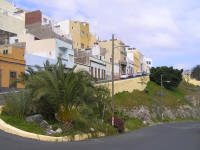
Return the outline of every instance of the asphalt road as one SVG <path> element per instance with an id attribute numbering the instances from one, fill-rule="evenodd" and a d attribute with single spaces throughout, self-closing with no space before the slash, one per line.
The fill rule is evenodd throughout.
<path id="1" fill-rule="evenodd" d="M 0 150 L 200 150 L 200 123 L 193 123 L 190 122 L 186 123 L 178 123 L 153 126 L 117 136 L 113 136 L 102 138 L 96 139 L 77 142 L 55 143 L 46 142 L 42 142 L 34 140 L 26 139 L 14 135 L 8 134 L 0 130 Z"/>

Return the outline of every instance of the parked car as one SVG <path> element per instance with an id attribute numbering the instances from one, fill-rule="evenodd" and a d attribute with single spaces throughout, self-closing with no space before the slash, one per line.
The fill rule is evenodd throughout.
<path id="1" fill-rule="evenodd" d="M 128 78 L 132 78 L 133 76 L 133 74 L 128 74 Z"/>
<path id="2" fill-rule="evenodd" d="M 120 77 L 120 79 L 124 79 L 128 78 L 128 75 L 126 74 L 122 74 Z"/>
<path id="3" fill-rule="evenodd" d="M 142 72 L 137 72 L 137 76 L 142 76 Z"/>
<path id="4" fill-rule="evenodd" d="M 137 74 L 133 74 L 133 77 L 137 77 Z"/>

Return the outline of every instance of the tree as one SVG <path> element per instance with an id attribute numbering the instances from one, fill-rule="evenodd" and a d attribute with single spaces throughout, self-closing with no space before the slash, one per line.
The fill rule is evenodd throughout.
<path id="1" fill-rule="evenodd" d="M 179 83 L 180 84 L 182 80 L 182 74 L 183 70 L 173 69 L 173 67 L 172 67 L 162 66 L 164 67 L 160 67 L 154 68 L 154 67 L 151 69 L 150 80 L 158 84 L 159 85 L 161 85 L 161 74 L 162 76 L 163 82 L 163 86 L 168 89 L 172 89 L 178 87 Z M 165 82 L 168 81 L 170 82 Z"/>
<path id="2" fill-rule="evenodd" d="M 192 69 L 191 77 L 199 81 L 200 81 L 200 65 L 198 65 Z"/>
<path id="3" fill-rule="evenodd" d="M 47 64 L 46 69 L 39 69 L 37 73 L 29 76 L 25 84 L 25 87 L 31 90 L 34 99 L 39 107 L 41 111 L 45 108 L 45 112 L 50 113 L 53 117 L 56 113 L 56 119 L 60 121 L 65 129 L 70 128 L 72 124 L 73 113 L 75 113 L 77 109 L 81 104 L 90 102 L 90 96 L 94 94 L 92 91 L 94 88 L 92 81 L 93 79 L 88 72 L 82 71 L 76 72 L 74 71 L 75 67 L 66 71 L 65 66 L 60 60 L 56 65 L 51 65 Z"/>

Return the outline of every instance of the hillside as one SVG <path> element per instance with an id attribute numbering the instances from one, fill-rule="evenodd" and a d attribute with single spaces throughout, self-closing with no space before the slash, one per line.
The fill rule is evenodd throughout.
<path id="1" fill-rule="evenodd" d="M 169 119 L 175 120 L 178 118 L 186 119 L 190 118 L 199 119 L 200 117 L 199 101 L 200 93 L 200 87 L 184 82 L 181 83 L 178 88 L 172 90 L 168 90 L 163 88 L 163 92 L 161 94 L 161 87 L 155 83 L 153 82 L 148 82 L 147 87 L 144 91 L 139 91 L 135 90 L 132 92 L 122 92 L 115 95 L 115 104 L 118 109 L 123 109 L 130 116 L 135 118 L 139 118 L 144 121 L 150 122 L 154 119 L 160 118 L 162 113 L 164 114 L 165 118 L 171 118 Z"/>

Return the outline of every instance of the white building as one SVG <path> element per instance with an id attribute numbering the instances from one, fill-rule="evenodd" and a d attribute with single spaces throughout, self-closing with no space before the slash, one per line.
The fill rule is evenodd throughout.
<path id="1" fill-rule="evenodd" d="M 106 78 L 106 70 L 105 53 L 105 49 L 100 48 L 98 44 L 94 44 L 92 48 L 90 49 L 79 50 L 75 52 L 75 63 L 77 66 L 76 70 L 86 70 L 95 78 L 99 80 L 105 80 Z M 88 71 L 87 69 L 88 66 Z"/>
<path id="2" fill-rule="evenodd" d="M 9 32 L 16 34 L 20 33 L 24 30 L 25 26 L 25 13 L 28 11 L 18 8 L 16 8 L 13 3 L 8 2 L 5 0 L 0 0 L 0 30 L 6 31 Z"/>
<path id="3" fill-rule="evenodd" d="M 149 58 L 145 57 L 144 60 L 146 64 L 146 72 L 149 73 L 150 73 L 150 71 L 153 65 L 153 62 L 151 58 Z"/>

